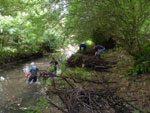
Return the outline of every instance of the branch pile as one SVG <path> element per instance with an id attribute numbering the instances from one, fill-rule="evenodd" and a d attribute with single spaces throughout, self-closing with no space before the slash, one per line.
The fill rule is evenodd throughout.
<path id="1" fill-rule="evenodd" d="M 106 71 L 113 66 L 111 65 L 116 63 L 113 62 L 111 62 L 105 61 L 106 60 L 100 58 L 100 59 L 96 57 L 92 56 L 84 55 L 81 54 L 77 55 L 72 55 L 67 61 L 67 66 L 72 67 L 83 67 L 93 69 L 97 71 Z"/>
<path id="2" fill-rule="evenodd" d="M 64 113 L 107 113 L 131 113 L 135 110 L 139 110 L 129 103 L 131 102 L 131 100 L 127 100 L 119 96 L 118 93 L 119 88 L 113 88 L 109 85 L 116 82 L 112 82 L 100 81 L 94 82 L 85 79 L 80 81 L 80 85 L 81 85 L 81 81 L 84 82 L 86 82 L 92 85 L 93 84 L 101 85 L 101 87 L 91 87 L 93 88 L 82 86 L 76 85 L 77 82 L 78 84 L 78 80 L 76 80 L 73 78 L 71 78 L 63 76 L 58 76 L 61 78 L 61 82 L 63 82 L 65 81 L 67 85 L 64 86 L 58 85 L 53 86 L 49 86 L 47 91 L 46 94 L 48 98 L 48 102 L 52 105 L 57 108 Z M 59 100 L 59 103 L 58 103 L 54 100 Z"/>

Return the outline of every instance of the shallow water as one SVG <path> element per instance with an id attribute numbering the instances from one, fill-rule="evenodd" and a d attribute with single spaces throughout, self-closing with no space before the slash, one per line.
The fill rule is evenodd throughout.
<path id="1" fill-rule="evenodd" d="M 29 61 L 28 62 L 17 65 L 17 66 L 15 65 L 7 70 L 7 71 L 0 72 L 0 113 L 24 113 L 25 110 L 30 109 L 28 110 L 35 109 L 36 105 L 39 101 L 39 97 L 43 96 L 40 84 L 34 84 L 30 85 L 26 83 L 26 78 L 25 76 L 27 73 L 31 62 L 35 62 L 35 64 L 40 68 L 38 69 L 43 70 L 48 69 L 50 59 L 48 58 L 40 58 L 35 60 Z M 78 46 L 77 45 L 75 46 L 67 45 L 69 46 L 64 49 L 57 50 L 62 53 L 64 53 L 60 56 L 59 52 L 55 54 L 59 54 L 57 59 L 62 60 L 60 61 L 65 60 L 78 50 Z M 59 113 L 58 110 L 52 109 L 52 113 Z"/>
<path id="2" fill-rule="evenodd" d="M 0 72 L 0 113 L 22 113 L 24 110 L 29 109 L 34 109 L 34 105 L 37 103 L 38 99 L 41 95 L 41 91 L 40 84 L 32 84 L 30 85 L 26 83 L 26 78 L 25 76 L 28 71 L 29 65 L 31 61 L 28 61 L 28 62 L 14 66 L 6 71 Z M 37 66 L 38 66 L 40 70 L 43 70 L 48 68 L 49 64 L 48 64 L 50 59 L 48 58 L 38 58 L 40 59 L 33 60 Z M 28 106 L 29 104 L 32 105 L 30 108 Z"/>

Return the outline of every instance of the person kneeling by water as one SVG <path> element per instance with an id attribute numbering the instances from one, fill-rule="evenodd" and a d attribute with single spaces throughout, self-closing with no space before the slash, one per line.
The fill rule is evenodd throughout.
<path id="1" fill-rule="evenodd" d="M 32 79 L 34 83 L 35 82 L 37 81 L 37 74 L 38 70 L 39 70 L 37 66 L 36 67 L 33 61 L 30 65 L 31 65 L 29 72 L 30 74 L 28 81 L 29 85 L 32 81 Z"/>

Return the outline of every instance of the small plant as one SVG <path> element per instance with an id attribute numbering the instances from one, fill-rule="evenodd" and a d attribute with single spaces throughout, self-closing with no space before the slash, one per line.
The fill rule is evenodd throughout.
<path id="1" fill-rule="evenodd" d="M 40 113 L 42 112 L 38 109 L 36 110 L 27 110 L 23 113 Z"/>
<path id="2" fill-rule="evenodd" d="M 41 97 L 39 98 L 40 102 L 38 105 L 41 107 L 48 107 L 49 105 L 49 104 L 45 98 L 43 97 Z"/>

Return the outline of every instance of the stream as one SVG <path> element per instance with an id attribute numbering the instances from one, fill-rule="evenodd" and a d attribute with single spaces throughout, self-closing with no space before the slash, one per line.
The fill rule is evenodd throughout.
<path id="1" fill-rule="evenodd" d="M 46 57 L 42 57 L 44 58 L 35 59 L 31 61 L 29 61 L 25 63 L 19 63 L 18 65 L 14 65 L 9 69 L 0 72 L 0 113 L 24 113 L 25 110 L 34 110 L 36 106 L 36 104 L 40 101 L 39 98 L 43 96 L 43 92 L 39 81 L 35 84 L 30 84 L 32 85 L 27 84 L 27 81 L 25 76 L 27 73 L 31 62 L 35 62 L 35 63 L 40 70 L 47 70 L 49 66 L 50 58 Z M 60 61 L 65 60 L 68 58 L 78 50 L 78 46 L 73 45 L 69 45 L 64 49 L 57 50 L 62 53 L 60 56 L 60 53 L 57 53 Z"/>
<path id="2" fill-rule="evenodd" d="M 40 100 L 37 99 L 41 96 L 42 92 L 41 94 L 40 82 L 36 82 L 39 84 L 34 84 L 30 85 L 26 83 L 26 79 L 25 75 L 30 65 L 31 61 L 28 61 L 28 62 L 14 66 L 6 71 L 0 72 L 0 113 L 21 113 L 25 110 L 30 109 L 34 109 L 34 105 Z M 48 58 L 38 58 L 40 59 L 33 60 L 37 66 L 38 66 L 40 70 L 46 69 L 48 68 L 50 59 Z M 29 108 L 28 109 L 28 105 L 33 105 Z"/>

